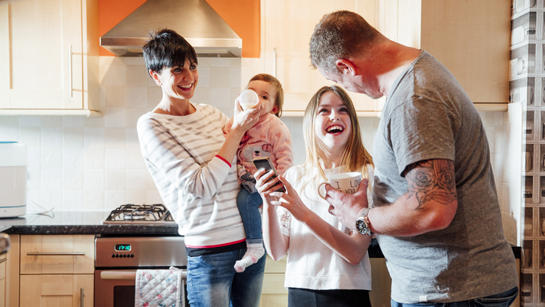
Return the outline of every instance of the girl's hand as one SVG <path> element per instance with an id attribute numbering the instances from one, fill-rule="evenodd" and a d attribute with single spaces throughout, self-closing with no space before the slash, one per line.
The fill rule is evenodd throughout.
<path id="1" fill-rule="evenodd" d="M 265 169 L 259 169 L 254 173 L 254 177 L 256 180 L 255 186 L 260 195 L 263 197 L 270 203 L 271 199 L 278 198 L 278 194 L 272 194 L 274 193 L 278 193 L 282 194 L 282 192 L 277 192 L 275 191 L 282 187 L 282 184 L 277 177 L 274 176 L 274 171 L 271 170 L 267 172 Z"/>
<path id="2" fill-rule="evenodd" d="M 295 219 L 305 223 L 305 219 L 309 217 L 308 213 L 310 209 L 304 205 L 298 194 L 287 180 L 281 176 L 279 176 L 279 179 L 285 187 L 286 191 L 285 193 L 277 192 L 273 192 L 280 194 L 277 200 L 271 200 L 271 205 L 278 205 L 283 207 L 287 209 Z"/>
<path id="3" fill-rule="evenodd" d="M 254 175 L 256 182 L 256 187 L 261 196 L 264 197 L 267 203 L 274 206 L 281 206 L 287 209 L 296 219 L 301 221 L 309 215 L 307 213 L 309 209 L 304 205 L 299 196 L 288 181 L 281 176 L 274 178 L 274 173 L 272 170 L 267 172 L 263 169 L 259 169 Z M 277 190 L 284 185 L 286 192 L 278 192 Z"/>

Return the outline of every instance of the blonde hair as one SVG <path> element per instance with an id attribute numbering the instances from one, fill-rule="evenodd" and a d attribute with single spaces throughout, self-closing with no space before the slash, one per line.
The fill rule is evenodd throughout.
<path id="1" fill-rule="evenodd" d="M 317 113 L 319 108 L 321 98 L 326 92 L 331 92 L 340 97 L 347 109 L 351 122 L 351 134 L 343 151 L 341 162 L 341 166 L 344 166 L 349 171 L 360 171 L 365 179 L 368 174 L 368 167 L 373 165 L 373 161 L 371 156 L 365 148 L 362 141 L 358 118 L 352 101 L 346 92 L 340 87 L 334 85 L 332 86 L 324 86 L 317 91 L 310 100 L 305 111 L 303 123 L 303 127 L 306 150 L 306 156 L 305 167 L 307 170 L 314 169 L 318 169 L 321 176 L 325 179 L 325 174 L 323 166 L 319 161 L 325 158 L 323 144 L 316 137 L 314 126 Z"/>
<path id="2" fill-rule="evenodd" d="M 274 114 L 278 117 L 281 117 L 282 113 L 282 109 L 284 100 L 284 95 L 282 86 L 279 80 L 273 76 L 268 74 L 262 73 L 256 75 L 249 80 L 248 84 L 252 81 L 263 81 L 269 83 L 274 86 L 276 90 L 275 105 L 277 108 L 277 112 Z"/>

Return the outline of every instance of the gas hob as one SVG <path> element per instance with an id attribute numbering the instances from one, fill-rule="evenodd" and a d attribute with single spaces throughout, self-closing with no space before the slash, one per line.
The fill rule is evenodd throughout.
<path id="1" fill-rule="evenodd" d="M 152 225 L 156 224 L 159 225 L 176 224 L 171 214 L 163 204 L 153 204 L 149 205 L 145 204 L 124 204 L 110 212 L 110 213 L 103 223 L 106 224 L 141 224 Z"/>

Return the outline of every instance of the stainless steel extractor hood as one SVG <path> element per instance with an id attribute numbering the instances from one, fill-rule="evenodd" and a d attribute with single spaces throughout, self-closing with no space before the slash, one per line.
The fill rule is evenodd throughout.
<path id="1" fill-rule="evenodd" d="M 148 0 L 108 32 L 100 38 L 100 45 L 118 56 L 142 56 L 142 46 L 149 40 L 151 32 L 165 28 L 174 30 L 184 37 L 196 50 L 198 56 L 229 57 L 241 57 L 242 40 L 212 8 L 203 0 Z"/>

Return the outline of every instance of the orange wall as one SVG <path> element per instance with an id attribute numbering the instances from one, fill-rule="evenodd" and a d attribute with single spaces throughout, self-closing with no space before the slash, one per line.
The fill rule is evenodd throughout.
<path id="1" fill-rule="evenodd" d="M 98 0 L 98 23 L 99 37 L 106 33 L 111 29 L 118 23 L 146 1 L 147 0 L 117 0 L 113 1 L 109 0 Z M 99 55 L 103 56 L 114 55 L 108 51 L 100 46 Z"/>
<path id="2" fill-rule="evenodd" d="M 206 0 L 209 4 L 231 27 L 242 39 L 243 46 L 242 53 L 242 57 L 260 57 L 260 0 L 232 0 L 228 1 L 222 0 Z M 98 0 L 99 12 L 98 16 L 99 32 L 99 36 L 103 35 L 124 18 L 145 2 L 147 0 Z M 114 55 L 104 48 L 100 48 L 100 55 Z"/>
<path id="3" fill-rule="evenodd" d="M 242 39 L 242 57 L 260 57 L 260 0 L 206 0 L 211 7 L 221 16 Z"/>

